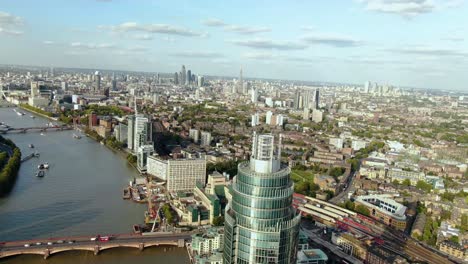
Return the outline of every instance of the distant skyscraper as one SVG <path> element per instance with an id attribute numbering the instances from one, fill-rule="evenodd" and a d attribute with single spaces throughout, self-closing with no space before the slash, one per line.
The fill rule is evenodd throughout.
<path id="1" fill-rule="evenodd" d="M 54 77 L 55 75 L 55 71 L 54 67 L 51 67 L 50 70 L 50 77 Z"/>
<path id="2" fill-rule="evenodd" d="M 187 72 L 186 73 L 185 65 L 182 65 L 180 82 L 181 85 L 185 85 L 186 84 L 186 80 Z"/>
<path id="3" fill-rule="evenodd" d="M 117 90 L 117 81 L 115 75 L 115 73 L 113 73 L 112 78 L 112 90 L 115 91 Z"/>
<path id="4" fill-rule="evenodd" d="M 317 88 L 314 93 L 314 109 L 318 109 L 319 108 L 320 92 L 318 88 Z"/>
<path id="5" fill-rule="evenodd" d="M 258 92 L 257 88 L 252 88 L 251 101 L 252 103 L 256 104 L 258 99 Z"/>
<path id="6" fill-rule="evenodd" d="M 290 178 L 290 167 L 281 164 L 281 141 L 279 147 L 275 147 L 273 135 L 258 135 L 254 134 L 252 152 L 250 162 L 243 162 L 238 165 L 238 172 L 232 185 L 231 193 L 232 197 L 225 209 L 225 217 L 223 263 L 228 264 L 261 263 L 268 263 L 289 264 L 296 263 L 297 246 L 299 233 L 300 215 L 296 213 L 292 205 L 293 187 L 294 185 Z"/>
<path id="7" fill-rule="evenodd" d="M 371 83 L 370 81 L 366 81 L 364 85 L 364 93 L 369 93 L 369 91 L 371 87 Z"/>
<path id="8" fill-rule="evenodd" d="M 198 78 L 198 87 L 202 87 L 204 84 L 204 77 L 199 75 Z"/>
<path id="9" fill-rule="evenodd" d="M 186 85 L 190 85 L 192 82 L 192 77 L 191 70 L 188 70 L 187 73 L 187 77 L 185 85 L 186 83 Z"/>
<path id="10" fill-rule="evenodd" d="M 63 91 L 67 91 L 68 89 L 68 83 L 63 81 L 62 83 L 61 81 L 61 86 Z"/>
<path id="11" fill-rule="evenodd" d="M 174 84 L 177 84 L 175 85 L 179 84 L 179 80 L 178 75 L 179 75 L 176 71 L 174 74 Z"/>
<path id="12" fill-rule="evenodd" d="M 238 93 L 242 93 L 243 91 L 243 72 L 242 67 L 240 68 L 239 79 L 238 87 L 237 91 Z"/>
<path id="13" fill-rule="evenodd" d="M 96 71 L 94 76 L 95 80 L 94 92 L 95 91 L 100 91 L 101 85 L 101 76 L 99 71 Z"/>
<path id="14" fill-rule="evenodd" d="M 301 94 L 299 90 L 296 90 L 294 94 L 294 108 L 297 110 L 302 108 L 301 101 Z"/>

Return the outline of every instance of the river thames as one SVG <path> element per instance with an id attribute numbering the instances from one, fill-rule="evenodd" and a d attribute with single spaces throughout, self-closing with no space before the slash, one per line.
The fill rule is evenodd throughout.
<path id="1" fill-rule="evenodd" d="M 80 139 L 74 139 L 74 131 L 40 133 L 36 132 L 21 134 L 8 134 L 4 136 L 13 140 L 25 156 L 36 150 L 40 153 L 40 157 L 31 159 L 21 165 L 18 178 L 12 192 L 7 196 L 0 199 L 0 241 L 5 241 L 83 235 L 132 233 L 132 225 L 142 223 L 146 205 L 138 204 L 122 199 L 122 189 L 132 179 L 139 176 L 135 169 L 129 165 L 124 158 L 91 139 L 84 136 Z M 28 255 L 4 259 L 0 259 L 0 263 L 124 263 L 190 263 L 185 249 L 165 247 L 144 249 L 143 253 L 135 249 L 112 249 L 101 252 L 97 257 L 92 252 L 76 251 L 52 255 L 47 261 L 38 255 Z M 49 121 L 37 116 L 33 120 L 30 113 L 25 110 L 26 115 L 19 116 L 10 108 L 0 108 L 0 121 L 14 127 L 44 126 Z M 44 178 L 35 177 L 38 164 L 47 162 L 51 165 Z M 29 144 L 33 144 L 35 149 L 29 148 Z"/>

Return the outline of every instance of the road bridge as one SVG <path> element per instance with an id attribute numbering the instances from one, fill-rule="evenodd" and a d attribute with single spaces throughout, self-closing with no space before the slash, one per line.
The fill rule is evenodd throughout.
<path id="1" fill-rule="evenodd" d="M 186 241 L 191 240 L 191 233 L 158 233 L 150 235 L 114 235 L 107 241 L 91 240 L 92 236 L 84 237 L 70 237 L 49 239 L 8 242 L 3 243 L 0 247 L 0 258 L 8 257 L 25 254 L 31 254 L 42 255 L 45 260 L 51 255 L 66 251 L 79 250 L 91 251 L 95 255 L 104 250 L 115 248 L 124 247 L 135 248 L 141 251 L 148 247 L 159 246 L 169 246 L 184 247 Z"/>
<path id="2" fill-rule="evenodd" d="M 15 128 L 11 127 L 0 130 L 1 135 L 2 134 L 13 133 L 17 133 L 36 132 L 41 132 L 60 131 L 71 130 L 74 128 L 71 126 L 46 126 L 42 127 L 29 127 Z"/>

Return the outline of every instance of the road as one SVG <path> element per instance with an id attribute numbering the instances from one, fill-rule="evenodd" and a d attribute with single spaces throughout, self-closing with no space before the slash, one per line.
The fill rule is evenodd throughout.
<path id="1" fill-rule="evenodd" d="M 112 239 L 108 241 L 91 241 L 92 236 L 73 237 L 65 238 L 56 238 L 42 239 L 23 241 L 6 242 L 2 245 L 0 245 L 0 251 L 11 251 L 25 248 L 25 244 L 30 244 L 29 248 L 42 249 L 53 248 L 55 249 L 64 247 L 77 246 L 102 245 L 113 243 L 111 244 L 119 243 L 119 244 L 139 242 L 140 243 L 148 242 L 159 241 L 177 240 L 182 239 L 186 240 L 191 238 L 191 233 L 170 233 L 172 234 L 142 235 L 128 234 L 116 235 L 112 235 Z M 46 244 L 49 242 L 54 243 L 51 245 Z M 58 243 L 56 242 L 60 240 L 64 242 Z M 41 243 L 41 245 L 36 245 L 36 243 Z"/>

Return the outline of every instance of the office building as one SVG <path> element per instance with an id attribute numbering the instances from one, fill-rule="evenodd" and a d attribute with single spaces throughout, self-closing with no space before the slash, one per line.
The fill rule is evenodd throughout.
<path id="1" fill-rule="evenodd" d="M 202 131 L 201 134 L 201 145 L 204 146 L 209 146 L 211 144 L 212 138 L 211 134 L 210 132 Z"/>
<path id="2" fill-rule="evenodd" d="M 121 123 L 114 127 L 114 132 L 116 140 L 117 140 L 122 143 L 127 143 L 128 133 L 128 126 L 122 123 Z"/>
<path id="3" fill-rule="evenodd" d="M 61 87 L 63 91 L 67 91 L 68 89 L 68 83 L 63 81 L 62 83 L 61 81 Z"/>
<path id="4" fill-rule="evenodd" d="M 131 150 L 133 153 L 134 148 L 135 134 L 135 116 L 133 115 L 129 115 L 128 118 L 127 137 L 127 148 Z"/>
<path id="5" fill-rule="evenodd" d="M 175 85 L 179 84 L 179 73 L 175 72 L 174 75 L 174 84 L 177 84 Z"/>
<path id="6" fill-rule="evenodd" d="M 95 91 L 100 91 L 101 87 L 101 76 L 99 71 L 96 71 L 94 77 L 95 84 L 94 85 L 94 91 L 97 92 Z"/>
<path id="7" fill-rule="evenodd" d="M 149 156 L 153 155 L 154 151 L 154 148 L 152 144 L 148 144 L 146 145 L 142 145 L 138 147 L 137 152 L 137 167 L 140 173 L 141 172 L 146 172 L 147 170 L 147 161 Z"/>
<path id="8" fill-rule="evenodd" d="M 180 76 L 180 83 L 181 85 L 185 85 L 186 83 L 187 73 L 185 67 L 185 65 L 182 65 Z"/>
<path id="9" fill-rule="evenodd" d="M 186 83 L 184 84 L 189 85 L 192 83 L 192 75 L 191 70 L 188 70 L 187 72 Z"/>
<path id="10" fill-rule="evenodd" d="M 303 113 L 303 120 L 309 120 L 310 116 L 310 109 L 308 108 L 304 108 Z"/>
<path id="11" fill-rule="evenodd" d="M 320 97 L 320 92 L 318 88 L 317 88 L 314 93 L 314 109 L 319 109 Z"/>
<path id="12" fill-rule="evenodd" d="M 272 112 L 270 111 L 269 110 L 266 114 L 266 116 L 265 123 L 269 125 L 272 125 L 273 117 L 274 116 Z"/>
<path id="13" fill-rule="evenodd" d="M 171 192 L 184 191 L 193 191 L 197 183 L 198 182 L 205 183 L 206 177 L 206 162 L 205 158 L 183 159 L 171 159 L 167 160 L 156 156 L 149 156 L 147 160 L 147 173 L 165 181 L 167 190 Z"/>
<path id="14" fill-rule="evenodd" d="M 256 113 L 252 115 L 251 118 L 251 126 L 254 127 L 260 124 L 260 118 L 259 113 Z"/>
<path id="15" fill-rule="evenodd" d="M 204 85 L 204 77 L 199 75 L 198 78 L 198 87 L 203 87 Z"/>
<path id="16" fill-rule="evenodd" d="M 149 144 L 152 140 L 152 125 L 148 118 L 141 114 L 137 114 L 135 118 L 135 125 L 134 142 L 133 146 L 134 150 L 138 150 L 140 146 Z"/>
<path id="17" fill-rule="evenodd" d="M 312 113 L 312 121 L 316 123 L 319 123 L 323 121 L 323 112 L 321 110 L 315 109 L 314 109 Z"/>
<path id="18" fill-rule="evenodd" d="M 297 264 L 326 264 L 328 260 L 327 256 L 322 250 L 318 249 L 305 249 L 307 250 L 303 250 L 299 251 L 298 255 Z"/>
<path id="19" fill-rule="evenodd" d="M 189 132 L 189 136 L 196 144 L 199 141 L 200 137 L 200 131 L 197 129 L 190 129 Z"/>
<path id="20" fill-rule="evenodd" d="M 223 257 L 224 264 L 241 263 L 277 263 L 281 264 L 296 263 L 300 216 L 292 206 L 293 184 L 290 178 L 290 167 L 280 163 L 281 153 L 281 147 L 275 147 L 273 135 L 260 135 L 254 134 L 251 160 L 238 164 L 238 173 L 233 182 L 231 192 L 232 197 L 225 209 L 225 233 Z"/>
<path id="21" fill-rule="evenodd" d="M 405 215 L 407 207 L 395 201 L 386 195 L 367 195 L 365 196 L 360 196 L 356 197 L 355 201 L 356 205 L 362 205 L 369 209 L 371 217 L 380 221 L 399 230 L 405 230 L 406 226 L 407 220 Z"/>
<path id="22" fill-rule="evenodd" d="M 251 102 L 255 104 L 257 103 L 258 99 L 258 92 L 257 88 L 252 88 L 251 93 Z"/>
<path id="23" fill-rule="evenodd" d="M 338 150 L 343 148 L 343 146 L 344 142 L 342 138 L 330 138 L 329 140 L 329 144 L 333 146 L 337 149 L 338 149 Z"/>

